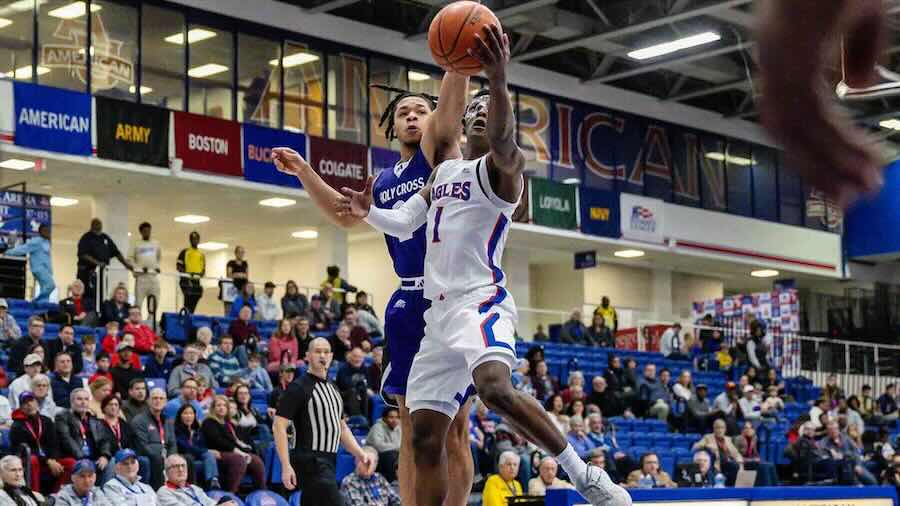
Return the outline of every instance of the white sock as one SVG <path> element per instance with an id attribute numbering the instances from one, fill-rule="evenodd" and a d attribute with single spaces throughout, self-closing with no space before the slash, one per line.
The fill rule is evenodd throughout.
<path id="1" fill-rule="evenodd" d="M 586 463 L 580 458 L 570 443 L 566 447 L 556 458 L 573 483 L 577 480 L 582 480 L 585 475 L 587 467 Z"/>

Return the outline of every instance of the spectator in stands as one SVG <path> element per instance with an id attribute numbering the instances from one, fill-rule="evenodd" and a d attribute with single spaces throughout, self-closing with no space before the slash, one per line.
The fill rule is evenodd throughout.
<path id="1" fill-rule="evenodd" d="M 9 430 L 13 422 L 12 417 L 12 408 L 9 400 L 4 396 L 0 396 L 0 429 Z"/>
<path id="2" fill-rule="evenodd" d="M 116 455 L 121 450 L 135 447 L 135 434 L 131 427 L 122 419 L 120 408 L 121 403 L 115 395 L 109 395 L 101 401 L 101 414 L 98 421 L 93 427 L 94 437 L 99 454 L 108 460 L 116 457 L 117 462 L 122 462 Z"/>
<path id="3" fill-rule="evenodd" d="M 167 429 L 167 421 L 161 413 L 166 405 L 167 399 L 165 391 L 159 388 L 155 388 L 150 391 L 149 397 L 148 410 L 130 419 L 130 425 L 135 435 L 134 445 L 132 447 L 138 455 L 148 457 L 150 474 L 149 479 L 150 485 L 156 488 L 163 485 L 164 459 L 165 455 L 174 455 L 177 451 L 177 444 L 175 435 L 171 428 Z"/>
<path id="4" fill-rule="evenodd" d="M 369 386 L 367 382 L 367 374 L 364 364 L 365 355 L 361 348 L 355 347 L 348 354 L 346 364 L 339 369 L 335 383 L 343 398 L 344 412 L 347 416 L 367 416 L 368 410 L 368 404 Z"/>
<path id="5" fill-rule="evenodd" d="M 8 393 L 10 405 L 13 410 L 19 408 L 18 400 L 21 394 L 32 390 L 32 381 L 35 376 L 41 373 L 43 367 L 43 363 L 40 357 L 35 354 L 31 354 L 24 358 L 24 374 L 19 376 L 10 384 Z"/>
<path id="6" fill-rule="evenodd" d="M 353 347 L 351 339 L 351 328 L 344 323 L 340 323 L 330 341 L 333 350 L 334 360 L 338 362 L 345 362 L 347 358 L 347 355 Z"/>
<path id="7" fill-rule="evenodd" d="M 142 378 L 135 378 L 130 381 L 128 389 L 127 399 L 122 402 L 121 406 L 121 410 L 126 420 L 131 421 L 137 416 L 148 412 L 149 408 L 147 400 L 148 396 L 148 389 L 146 380 Z"/>
<path id="8" fill-rule="evenodd" d="M 187 481 L 189 473 L 187 460 L 179 454 L 171 454 L 164 459 L 166 483 L 158 489 L 157 494 L 160 506 L 214 506 L 218 504 L 227 504 L 231 506 L 235 506 L 235 502 L 231 500 L 221 503 L 209 497 L 202 488 Z"/>
<path id="9" fill-rule="evenodd" d="M 610 299 L 605 295 L 601 300 L 601 305 L 595 308 L 594 315 L 601 315 L 604 319 L 605 324 L 611 331 L 614 336 L 618 329 L 618 316 L 616 311 L 610 304 Z"/>
<path id="10" fill-rule="evenodd" d="M 609 388 L 606 379 L 602 376 L 593 376 L 592 383 L 592 392 L 587 399 L 588 404 L 596 405 L 603 413 L 610 417 L 623 415 L 624 409 L 624 405 L 615 394 Z"/>
<path id="11" fill-rule="evenodd" d="M 216 351 L 216 347 L 212 345 L 213 333 L 211 329 L 207 326 L 204 326 L 197 329 L 196 340 L 192 343 L 188 343 L 189 345 L 193 344 L 194 346 L 199 348 L 201 352 L 200 356 L 200 360 L 205 363 L 212 354 Z"/>
<path id="12" fill-rule="evenodd" d="M 719 335 L 719 339 L 714 339 L 713 336 L 715 323 L 712 314 L 706 313 L 699 323 L 700 329 L 698 333 L 698 338 L 700 341 L 703 353 L 710 354 L 717 352 L 721 343 L 721 335 Z"/>
<path id="13" fill-rule="evenodd" d="M 127 395 L 128 389 L 133 379 L 144 377 L 141 368 L 139 359 L 133 353 L 133 345 L 124 340 L 117 345 L 118 362 L 111 370 L 112 377 L 116 392 L 123 397 Z"/>
<path id="14" fill-rule="evenodd" d="M 784 382 L 778 379 L 778 374 L 775 368 L 771 368 L 766 371 L 766 376 L 761 382 L 762 386 L 767 390 L 771 387 L 775 387 L 776 391 L 776 395 L 784 395 L 785 386 Z"/>
<path id="15" fill-rule="evenodd" d="M 619 483 L 622 481 L 619 475 L 614 470 L 610 469 L 606 466 L 606 456 L 604 451 L 599 448 L 595 448 L 591 453 L 590 463 L 596 467 L 607 472 L 611 480 L 615 483 Z"/>
<path id="16" fill-rule="evenodd" d="M 269 397 L 268 407 L 267 412 L 270 418 L 274 417 L 277 406 L 281 397 L 293 381 L 295 377 L 296 370 L 295 366 L 285 364 L 280 367 L 277 381 Z"/>
<path id="17" fill-rule="evenodd" d="M 89 384 L 92 384 L 97 378 L 106 378 L 112 384 L 112 375 L 110 372 L 110 366 L 111 362 L 109 354 L 102 352 L 97 357 L 97 370 L 89 379 Z"/>
<path id="18" fill-rule="evenodd" d="M 689 483 L 693 486 L 698 486 L 706 488 L 716 487 L 715 477 L 716 473 L 712 465 L 710 454 L 706 450 L 695 451 L 692 458 L 692 462 L 698 466 L 699 476 L 699 481 L 696 476 L 689 477 Z"/>
<path id="19" fill-rule="evenodd" d="M 700 432 L 706 432 L 710 427 L 713 410 L 707 398 L 707 394 L 708 390 L 706 384 L 700 384 L 696 387 L 694 395 L 692 395 L 686 406 L 686 429 L 696 429 Z"/>
<path id="20" fill-rule="evenodd" d="M 593 321 L 591 326 L 587 332 L 587 337 L 592 345 L 604 348 L 615 348 L 615 339 L 611 331 L 607 326 L 603 316 L 595 313 L 593 317 Z"/>
<path id="21" fill-rule="evenodd" d="M 252 453 L 252 446 L 237 437 L 237 433 L 232 423 L 228 418 L 228 399 L 221 395 L 215 397 L 208 417 L 202 422 L 201 430 L 209 449 L 219 452 L 225 469 L 224 487 L 228 492 L 236 493 L 244 476 L 249 472 L 253 480 L 255 489 L 266 489 L 265 472 L 263 463 L 258 456 Z"/>
<path id="22" fill-rule="evenodd" d="M 516 363 L 515 369 L 511 374 L 511 378 L 514 388 L 527 393 L 533 397 L 534 395 L 534 390 L 530 380 L 530 365 L 528 361 L 524 359 L 518 359 Z M 369 384 L 372 384 L 371 379 Z M 377 350 L 380 347 L 376 347 Z"/>
<path id="23" fill-rule="evenodd" d="M 751 322 L 750 331 L 750 335 L 746 343 L 747 357 L 751 365 L 759 370 L 765 370 L 769 368 L 768 358 L 769 348 L 765 335 L 765 327 L 756 320 Z"/>
<path id="24" fill-rule="evenodd" d="M 36 396 L 30 392 L 24 392 L 19 397 L 20 408 L 15 410 L 12 416 L 14 421 L 9 435 L 11 448 L 17 448 L 21 445 L 27 446 L 31 453 L 31 477 L 32 489 L 36 491 L 45 490 L 56 492 L 67 480 L 75 461 L 69 457 L 61 457 L 54 423 L 53 419 L 41 414 Z"/>
<path id="25" fill-rule="evenodd" d="M 323 292 L 328 288 L 340 289 L 333 294 L 335 300 L 339 306 L 335 312 L 336 315 L 342 314 L 341 310 L 343 305 L 347 301 L 345 297 L 345 293 L 353 293 L 357 292 L 357 288 L 349 283 L 340 276 L 340 267 L 336 265 L 326 267 L 327 276 L 321 285 Z"/>
<path id="26" fill-rule="evenodd" d="M 164 415 L 166 419 L 172 419 L 183 405 L 192 405 L 197 416 L 198 420 L 202 421 L 204 416 L 204 412 L 200 403 L 197 399 L 199 386 L 196 378 L 192 377 L 185 377 L 176 388 L 180 390 L 180 394 L 169 401 L 164 409 Z M 171 389 L 172 383 L 169 381 L 169 396 L 173 390 Z"/>
<path id="27" fill-rule="evenodd" d="M 230 311 L 226 314 L 229 318 L 238 318 L 243 307 L 248 306 L 250 309 L 250 316 L 246 320 L 250 320 L 257 311 L 257 302 L 255 294 L 255 286 L 252 282 L 248 282 L 244 284 L 243 289 L 239 292 L 232 303 Z"/>
<path id="28" fill-rule="evenodd" d="M 119 323 L 116 321 L 110 321 L 105 324 L 106 332 L 102 340 L 101 345 L 102 351 L 112 355 L 116 353 L 116 349 L 120 341 L 119 336 Z"/>
<path id="29" fill-rule="evenodd" d="M 876 401 L 872 396 L 872 388 L 869 384 L 864 384 L 861 389 L 860 402 L 860 407 L 858 411 L 866 422 L 870 421 L 876 414 L 877 405 Z"/>
<path id="30" fill-rule="evenodd" d="M 38 229 L 38 235 L 32 237 L 22 244 L 4 252 L 5 256 L 22 257 L 29 256 L 30 268 L 36 283 L 40 286 L 40 291 L 31 302 L 35 304 L 48 302 L 51 294 L 56 287 L 53 277 L 51 254 L 50 227 L 45 224 L 41 224 Z"/>
<path id="31" fill-rule="evenodd" d="M 692 445 L 692 450 L 695 451 L 704 449 L 708 450 L 713 457 L 715 467 L 726 475 L 733 482 L 739 467 L 743 462 L 743 458 L 731 439 L 727 435 L 727 426 L 724 420 L 720 419 L 716 419 L 713 423 L 713 433 L 707 434 Z"/>
<path id="32" fill-rule="evenodd" d="M 249 265 L 245 258 L 246 251 L 244 247 L 240 246 L 236 246 L 234 252 L 235 258 L 227 262 L 226 267 L 226 278 L 230 279 L 235 289 L 235 293 L 239 294 L 243 293 L 245 285 L 249 282 Z M 229 315 L 233 307 L 232 302 L 224 301 L 224 314 Z"/>
<path id="33" fill-rule="evenodd" d="M 690 370 L 684 368 L 679 375 L 677 382 L 673 385 L 672 390 L 674 400 L 685 403 L 689 402 L 694 395 L 694 387 L 692 382 L 692 378 Z"/>
<path id="34" fill-rule="evenodd" d="M 624 485 L 627 488 L 677 488 L 677 485 L 666 472 L 660 469 L 660 459 L 656 453 L 650 452 L 641 456 L 639 464 L 640 468 L 633 471 L 629 474 Z"/>
<path id="35" fill-rule="evenodd" d="M 238 306 L 235 304 L 234 308 L 240 308 L 237 314 L 237 318 L 230 323 L 228 333 L 234 339 L 234 350 L 242 367 L 246 367 L 248 353 L 256 349 L 256 343 L 258 343 L 260 334 L 255 324 L 251 320 L 253 310 L 251 306 L 247 305 Z M 252 287 L 252 282 L 244 286 Z"/>
<path id="36" fill-rule="evenodd" d="M 71 484 L 66 485 L 55 495 L 56 505 L 63 506 L 113 506 L 113 504 L 96 484 L 97 477 L 95 464 L 87 459 L 77 460 L 73 468 Z"/>
<path id="37" fill-rule="evenodd" d="M 743 396 L 738 403 L 741 411 L 742 417 L 746 420 L 752 421 L 757 423 L 761 420 L 763 415 L 761 404 L 759 400 L 756 396 L 754 387 L 751 385 L 746 385 L 743 392 Z"/>
<path id="38" fill-rule="evenodd" d="M 892 383 L 886 386 L 885 391 L 878 399 L 879 410 L 881 414 L 881 418 L 883 422 L 895 422 L 900 416 L 900 411 L 898 411 L 898 405 L 896 397 L 896 384 Z"/>
<path id="39" fill-rule="evenodd" d="M 227 385 L 231 383 L 231 378 L 240 374 L 241 370 L 241 364 L 234 351 L 234 341 L 232 337 L 226 334 L 221 337 L 218 349 L 208 358 L 208 364 L 213 373 L 213 376 L 220 385 Z"/>
<path id="40" fill-rule="evenodd" d="M 183 381 L 188 378 L 194 378 L 199 375 L 204 377 L 210 386 L 219 387 L 211 370 L 206 364 L 198 363 L 202 351 L 201 347 L 194 345 L 189 345 L 184 350 L 183 356 L 184 361 L 173 369 L 168 381 L 168 393 L 170 397 L 177 395 L 179 389 L 182 388 Z M 194 386 L 195 390 L 197 386 L 195 382 Z"/>
<path id="41" fill-rule="evenodd" d="M 485 483 L 482 502 L 483 506 L 505 506 L 507 503 L 507 498 L 511 496 L 518 496 L 523 495 L 523 490 L 521 485 L 516 479 L 519 470 L 520 458 L 515 452 L 507 451 L 500 454 L 498 465 L 498 473 L 490 475 Z"/>
<path id="42" fill-rule="evenodd" d="M 49 377 L 44 374 L 38 374 L 33 377 L 31 382 L 32 392 L 38 404 L 39 411 L 41 415 L 53 420 L 56 414 L 58 409 L 52 397 L 51 390 L 51 383 Z"/>
<path id="43" fill-rule="evenodd" d="M 127 288 L 123 285 L 119 285 L 114 290 L 111 299 L 104 301 L 101 306 L 101 323 L 106 323 L 112 321 L 118 322 L 120 328 L 124 326 L 129 313 L 128 293 Z"/>
<path id="44" fill-rule="evenodd" d="M 269 344 L 267 370 L 273 373 L 277 372 L 283 363 L 289 363 L 295 366 L 300 357 L 299 342 L 292 332 L 293 328 L 291 321 L 287 319 L 283 319 L 279 323 L 278 327 L 271 337 Z"/>
<path id="45" fill-rule="evenodd" d="M 371 347 L 371 342 L 368 342 L 370 337 L 383 335 L 383 329 L 381 324 L 377 318 L 372 313 L 365 311 L 357 310 L 354 305 L 348 305 L 345 311 L 345 319 L 346 317 L 346 312 L 351 310 L 355 317 L 356 325 L 364 330 L 366 334 L 365 336 L 359 335 L 361 345 Z M 350 335 L 353 335 L 352 330 Z"/>
<path id="46" fill-rule="evenodd" d="M 820 418 L 823 413 L 827 414 L 830 409 L 830 401 L 824 397 L 820 397 L 809 411 L 810 420 L 814 427 L 817 429 L 822 426 Z"/>
<path id="47" fill-rule="evenodd" d="M 633 468 L 635 465 L 632 459 L 621 449 L 615 436 L 615 431 L 606 431 L 602 413 L 593 413 L 588 416 L 588 436 L 595 445 L 595 449 L 599 449 L 610 454 L 609 465 L 605 467 L 609 472 L 614 474 L 619 470 L 625 470 Z"/>
<path id="48" fill-rule="evenodd" d="M 103 487 L 104 492 L 109 500 L 115 505 L 128 506 L 160 506 L 157 496 L 151 487 L 140 480 L 139 472 L 140 468 L 138 456 L 133 450 L 125 448 L 115 452 L 114 478 L 107 481 Z"/>
<path id="49" fill-rule="evenodd" d="M 537 342 L 550 340 L 548 336 L 544 331 L 542 324 L 537 324 L 536 331 L 533 336 L 533 340 Z"/>
<path id="50" fill-rule="evenodd" d="M 322 299 L 320 294 L 314 294 L 310 300 L 310 305 L 307 316 L 313 328 L 318 331 L 325 331 L 330 329 L 333 318 L 325 310 L 322 304 Z"/>
<path id="51" fill-rule="evenodd" d="M 90 230 L 80 238 L 77 249 L 78 262 L 77 277 L 85 286 L 85 297 L 88 302 L 88 306 L 96 310 L 94 302 L 96 292 L 102 292 L 96 275 L 98 267 L 105 268 L 115 256 L 127 270 L 133 270 L 133 266 L 121 253 L 111 238 L 102 231 L 102 221 L 95 217 L 91 222 Z"/>
<path id="52" fill-rule="evenodd" d="M 837 376 L 834 374 L 829 374 L 826 379 L 826 383 L 822 390 L 822 396 L 830 401 L 831 405 L 832 406 L 836 405 L 839 399 L 841 399 L 845 397 L 843 389 L 837 384 Z"/>
<path id="53" fill-rule="evenodd" d="M 561 342 L 569 344 L 589 344 L 587 337 L 587 330 L 582 321 L 582 315 L 581 310 L 576 308 L 571 311 L 569 320 L 563 324 L 560 335 Z"/>
<path id="54" fill-rule="evenodd" d="M 74 328 L 70 325 L 63 325 L 59 331 L 57 339 L 50 340 L 47 344 L 47 362 L 51 364 L 55 363 L 55 357 L 60 353 L 68 353 L 72 362 L 72 373 L 76 375 L 81 373 L 83 368 L 82 349 L 75 341 L 75 335 Z"/>
<path id="55" fill-rule="evenodd" d="M 548 373 L 547 363 L 541 360 L 535 363 L 531 377 L 531 382 L 534 387 L 536 399 L 543 402 L 554 396 L 559 390 L 559 383 L 557 379 Z"/>
<path id="56" fill-rule="evenodd" d="M 103 417 L 102 408 L 101 404 L 103 400 L 113 394 L 113 385 L 111 380 L 105 377 L 98 377 L 93 381 L 89 382 L 89 386 L 91 394 L 91 399 L 89 402 L 89 409 L 96 417 L 101 418 Z"/>
<path id="57" fill-rule="evenodd" d="M 544 406 L 549 415 L 561 434 L 566 435 L 569 429 L 568 418 L 565 414 L 565 405 L 560 394 L 555 394 L 547 399 Z"/>
<path id="58" fill-rule="evenodd" d="M 92 327 L 97 323 L 98 317 L 92 300 L 84 298 L 85 286 L 81 280 L 77 279 L 69 285 L 68 291 L 69 297 L 60 301 L 60 310 L 68 316 L 70 324 Z"/>
<path id="59" fill-rule="evenodd" d="M 350 347 L 361 347 L 364 351 L 371 348 L 371 343 L 369 340 L 369 331 L 363 326 L 359 324 L 359 318 L 356 309 L 352 306 L 347 306 L 344 313 L 342 324 L 350 328 Z"/>
<path id="60" fill-rule="evenodd" d="M 366 368 L 367 372 L 367 382 L 371 390 L 376 393 L 380 391 L 382 383 L 383 363 L 383 346 L 374 346 L 369 356 L 371 357 L 372 361 Z"/>
<path id="61" fill-rule="evenodd" d="M 24 374 L 24 360 L 28 354 L 32 346 L 41 344 L 45 329 L 45 324 L 42 318 L 37 315 L 32 315 L 28 320 L 28 334 L 17 339 L 10 350 L 8 363 L 11 371 L 18 376 Z"/>
<path id="62" fill-rule="evenodd" d="M 568 404 L 566 412 L 570 419 L 576 417 L 580 418 L 584 418 L 585 414 L 585 401 L 581 398 L 576 398 L 569 404 Z M 581 387 L 575 387 L 580 392 Z"/>
<path id="63" fill-rule="evenodd" d="M 51 382 L 52 396 L 54 403 L 59 407 L 68 409 L 70 407 L 69 402 L 72 391 L 85 387 L 85 380 L 81 377 L 74 376 L 73 363 L 71 355 L 67 352 L 61 352 L 56 355 L 54 362 L 55 363 L 54 372 Z"/>
<path id="64" fill-rule="evenodd" d="M 269 372 L 262 366 L 264 362 L 264 357 L 258 353 L 253 353 L 249 355 L 248 363 L 248 367 L 241 370 L 240 376 L 248 381 L 249 385 L 252 390 L 263 390 L 268 394 L 273 390 L 273 386 Z"/>
<path id="65" fill-rule="evenodd" d="M 297 363 L 295 365 L 302 364 L 310 343 L 315 337 L 311 333 L 310 323 L 309 319 L 304 316 L 297 316 L 292 320 L 293 326 L 293 334 L 298 344 L 298 354 L 296 358 Z"/>
<path id="66" fill-rule="evenodd" d="M 660 342 L 659 346 L 660 352 L 665 358 L 676 360 L 680 360 L 688 358 L 681 352 L 681 347 L 683 340 L 681 333 L 682 327 L 680 323 L 676 322 L 664 332 L 660 338 Z"/>
<path id="67" fill-rule="evenodd" d="M 2 479 L 2 487 L 0 487 L 0 504 L 7 506 L 48 506 L 49 502 L 39 493 L 28 488 L 25 478 L 25 471 L 21 460 L 18 456 L 12 455 L 8 455 L 0 459 L 0 479 Z"/>
<path id="68" fill-rule="evenodd" d="M 288 280 L 285 287 L 285 294 L 281 300 L 281 307 L 283 312 L 284 318 L 289 319 L 299 316 L 305 316 L 309 307 L 309 303 L 305 294 L 301 293 L 295 281 Z"/>
<path id="69" fill-rule="evenodd" d="M 547 489 L 572 489 L 575 487 L 570 483 L 557 477 L 558 469 L 558 465 L 555 459 L 549 456 L 546 456 L 541 459 L 538 471 L 538 476 L 531 479 L 528 483 L 528 495 L 533 496 L 544 496 Z"/>
<path id="70" fill-rule="evenodd" d="M 96 336 L 93 334 L 88 334 L 82 338 L 82 351 L 81 355 L 82 369 L 81 374 L 89 378 L 97 372 L 96 355 Z"/>
<path id="71" fill-rule="evenodd" d="M 129 333 L 135 336 L 135 351 L 141 354 L 147 354 L 152 353 L 154 344 L 159 338 L 151 328 L 142 321 L 142 316 L 140 306 L 133 306 L 129 308 L 127 323 L 125 323 L 124 332 Z"/>
<path id="72" fill-rule="evenodd" d="M 13 342 L 21 337 L 21 330 L 12 314 L 8 311 L 9 307 L 6 299 L 0 297 L 0 347 L 4 348 L 9 348 Z"/>
<path id="73" fill-rule="evenodd" d="M 863 466 L 859 456 L 846 435 L 841 432 L 837 422 L 833 420 L 826 423 L 826 436 L 822 442 L 822 447 L 830 452 L 833 460 L 837 463 L 839 469 L 842 482 L 846 484 L 856 484 L 857 480 L 864 485 L 877 485 L 877 479 Z"/>
<path id="74" fill-rule="evenodd" d="M 378 452 L 370 446 L 366 446 L 361 450 L 370 456 L 370 463 L 357 458 L 354 471 L 343 478 L 341 482 L 340 492 L 345 506 L 400 506 L 401 502 L 400 496 L 387 479 L 375 470 L 379 460 Z"/>
<path id="75" fill-rule="evenodd" d="M 178 272 L 183 274 L 179 281 L 180 288 L 182 292 L 184 300 L 184 307 L 189 313 L 193 314 L 199 301 L 204 291 L 199 280 L 205 276 L 206 262 L 204 253 L 197 248 L 200 241 L 200 237 L 198 232 L 192 231 L 189 236 L 189 240 L 190 246 L 182 250 L 179 254 L 176 263 L 176 268 Z"/>
<path id="76" fill-rule="evenodd" d="M 608 365 L 606 370 L 603 375 L 608 389 L 623 403 L 628 403 L 636 397 L 636 389 L 631 386 L 626 370 L 622 366 L 621 358 L 611 353 L 608 357 Z M 616 415 L 607 415 L 611 417 Z"/>
<path id="77" fill-rule="evenodd" d="M 253 407 L 251 391 L 247 385 L 239 384 L 233 388 L 233 399 L 237 407 L 237 417 L 235 423 L 240 434 L 246 435 L 245 439 L 251 442 L 257 454 L 264 455 L 273 442 L 273 437 L 271 431 L 266 423 L 267 421 L 266 416 L 260 413 Z"/>
<path id="78" fill-rule="evenodd" d="M 173 369 L 174 360 L 169 355 L 169 345 L 164 339 L 158 339 L 153 346 L 153 355 L 147 361 L 144 371 L 145 378 L 157 378 L 168 379 Z"/>
<path id="79" fill-rule="evenodd" d="M 573 391 L 573 387 L 580 388 L 583 395 L 583 388 L 585 383 L 584 374 L 578 370 L 570 371 L 567 381 L 567 388 L 562 390 L 560 393 L 562 395 L 564 403 L 568 405 L 574 400 Z"/>
<path id="80" fill-rule="evenodd" d="M 666 421 L 669 413 L 672 400 L 667 384 L 656 377 L 656 364 L 648 363 L 644 369 L 643 381 L 640 386 L 639 391 L 639 397 L 646 409 L 647 416 L 656 418 L 662 421 Z"/>
<path id="81" fill-rule="evenodd" d="M 377 314 L 374 309 L 369 303 L 368 294 L 364 291 L 360 291 L 356 293 L 355 298 L 356 302 L 354 306 L 358 311 L 363 311 L 367 312 L 377 319 Z"/>
<path id="82" fill-rule="evenodd" d="M 859 402 L 857 397 L 852 395 L 849 399 L 841 398 L 839 399 L 836 407 L 832 411 L 830 415 L 840 420 L 845 418 L 847 427 L 855 426 L 861 433 L 865 431 L 865 424 L 862 417 L 858 411 L 850 405 L 859 407 Z"/>
<path id="83" fill-rule="evenodd" d="M 730 346 L 726 341 L 722 341 L 719 351 L 715 353 L 715 358 L 719 366 L 719 370 L 728 373 L 728 377 L 731 378 L 731 372 L 734 362 Z"/>
<path id="84" fill-rule="evenodd" d="M 894 486 L 900 495 L 900 451 L 892 456 L 889 466 L 882 472 L 882 484 L 890 486 Z M 2 461 L 0 461 L 0 470 L 2 470 Z"/>
<path id="85" fill-rule="evenodd" d="M 266 321 L 275 320 L 279 320 L 281 316 L 279 304 L 275 299 L 274 293 L 275 285 L 272 281 L 267 281 L 264 286 L 264 293 L 257 298 L 257 319 Z"/>
<path id="86" fill-rule="evenodd" d="M 161 250 L 158 242 L 151 239 L 152 227 L 150 223 L 144 222 L 139 225 L 139 232 L 142 238 L 132 245 L 128 257 L 134 268 L 135 286 L 134 290 L 136 307 L 140 310 L 145 300 L 151 295 L 155 298 L 155 305 L 160 302 L 160 287 L 158 277 L 160 272 Z M 148 301 L 148 313 L 151 308 Z"/>
<path id="87" fill-rule="evenodd" d="M 757 462 L 757 477 L 755 482 L 755 486 L 778 486 L 778 478 L 776 469 L 774 465 L 770 463 L 762 461 L 759 452 L 759 444 L 756 432 L 752 422 L 747 421 L 742 425 L 741 434 L 733 438 L 734 443 L 745 462 Z"/>
<path id="88" fill-rule="evenodd" d="M 178 450 L 190 463 L 189 469 L 193 469 L 194 462 L 202 462 L 204 484 L 205 482 L 209 488 L 216 489 L 221 488 L 218 478 L 218 467 L 217 460 L 221 459 L 221 455 L 218 451 L 208 449 L 202 433 L 195 408 L 190 404 L 184 404 L 178 410 L 173 423 Z"/>
<path id="89" fill-rule="evenodd" d="M 397 408 L 391 407 L 386 407 L 380 419 L 373 423 L 366 437 L 366 444 L 371 446 L 377 451 L 379 458 L 378 470 L 391 482 L 396 481 L 396 470 L 401 442 L 401 431 L 399 414 Z"/>

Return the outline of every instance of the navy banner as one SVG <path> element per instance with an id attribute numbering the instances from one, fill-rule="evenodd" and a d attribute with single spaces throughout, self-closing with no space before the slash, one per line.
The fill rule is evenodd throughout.
<path id="1" fill-rule="evenodd" d="M 271 156 L 271 149 L 277 147 L 288 147 L 294 149 L 302 156 L 307 159 L 306 138 L 304 134 L 274 129 L 248 124 L 243 124 L 243 136 L 244 178 L 249 181 L 298 188 L 302 187 L 298 178 L 279 172 L 274 166 Z"/>
<path id="2" fill-rule="evenodd" d="M 91 96 L 87 94 L 21 82 L 15 82 L 14 87 L 15 119 L 15 144 L 26 147 L 71 154 L 88 156 L 92 154 L 91 135 Z"/>
<path id="3" fill-rule="evenodd" d="M 610 191 L 598 190 L 580 187 L 581 219 L 581 232 L 588 234 L 616 238 L 621 237 L 620 210 L 620 201 L 618 193 Z"/>

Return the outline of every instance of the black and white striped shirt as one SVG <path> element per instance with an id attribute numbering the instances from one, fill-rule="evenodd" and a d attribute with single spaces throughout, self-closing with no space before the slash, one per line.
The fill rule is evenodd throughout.
<path id="1" fill-rule="evenodd" d="M 328 381 L 308 373 L 291 384 L 281 397 L 276 413 L 279 416 L 292 420 L 296 431 L 296 450 L 332 453 L 337 453 L 340 442 L 341 429 L 342 399 L 336 387 Z"/>

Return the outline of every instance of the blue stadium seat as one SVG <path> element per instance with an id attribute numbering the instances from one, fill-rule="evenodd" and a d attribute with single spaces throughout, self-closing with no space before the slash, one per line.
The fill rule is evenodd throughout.
<path id="1" fill-rule="evenodd" d="M 244 503 L 245 506 L 289 506 L 287 501 L 279 495 L 267 490 L 258 490 L 248 495 Z"/>
<path id="2" fill-rule="evenodd" d="M 342 481 L 344 477 L 353 472 L 355 465 L 354 458 L 350 455 L 346 453 L 339 453 L 337 456 L 336 473 L 336 477 L 338 484 Z"/>
<path id="3" fill-rule="evenodd" d="M 660 456 L 660 468 L 671 476 L 674 476 L 675 472 L 675 466 L 676 458 L 673 456 Z"/>
<path id="4" fill-rule="evenodd" d="M 145 381 L 147 381 L 148 390 L 155 388 L 160 388 L 165 391 L 167 387 L 167 380 L 164 378 L 149 378 Z"/>
<path id="5" fill-rule="evenodd" d="M 217 500 L 217 501 L 223 497 L 227 497 L 233 501 L 234 501 L 237 506 L 244 506 L 244 502 L 240 498 L 234 494 L 225 491 L 219 490 L 212 490 L 206 493 L 212 499 Z"/>
<path id="6" fill-rule="evenodd" d="M 300 501 L 302 493 L 303 492 L 298 490 L 291 495 L 289 499 L 289 505 L 292 506 L 300 506 Z"/>

